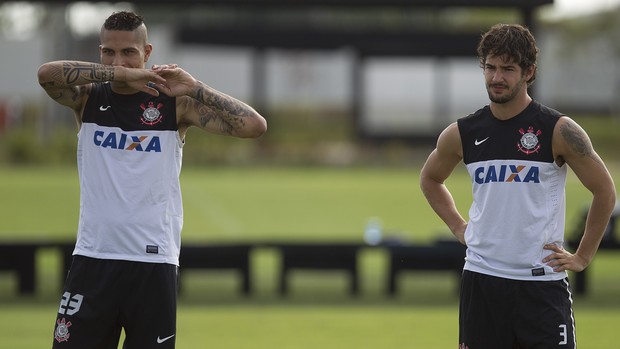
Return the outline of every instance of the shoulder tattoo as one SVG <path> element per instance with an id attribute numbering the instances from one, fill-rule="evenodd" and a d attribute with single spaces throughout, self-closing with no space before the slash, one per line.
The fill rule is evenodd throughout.
<path id="1" fill-rule="evenodd" d="M 560 125 L 560 132 L 565 141 L 571 148 L 575 153 L 583 157 L 591 156 L 593 151 L 591 145 L 586 136 L 584 132 L 571 123 L 567 122 Z"/>

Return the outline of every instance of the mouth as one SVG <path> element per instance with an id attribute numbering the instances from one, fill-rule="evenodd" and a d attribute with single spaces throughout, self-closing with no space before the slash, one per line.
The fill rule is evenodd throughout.
<path id="1" fill-rule="evenodd" d="M 495 93 L 501 93 L 508 89 L 508 87 L 504 85 L 496 84 L 489 86 L 491 90 Z"/>

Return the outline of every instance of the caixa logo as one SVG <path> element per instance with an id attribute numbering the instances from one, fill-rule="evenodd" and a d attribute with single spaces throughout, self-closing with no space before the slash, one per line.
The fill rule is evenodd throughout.
<path id="1" fill-rule="evenodd" d="M 485 167 L 480 167 L 475 170 L 474 177 L 474 181 L 479 184 L 495 182 L 512 182 L 535 183 L 540 183 L 539 172 L 539 167 L 533 166 L 529 167 L 524 165 L 502 165 L 498 166 L 492 165 Z"/>
<path id="2" fill-rule="evenodd" d="M 93 141 L 95 145 L 105 148 L 140 151 L 147 152 L 161 152 L 161 146 L 159 136 L 134 136 L 121 133 L 111 132 L 106 134 L 104 131 L 99 130 L 94 133 Z"/>

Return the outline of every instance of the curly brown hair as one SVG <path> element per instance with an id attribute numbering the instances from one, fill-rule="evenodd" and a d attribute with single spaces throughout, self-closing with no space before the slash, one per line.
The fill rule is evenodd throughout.
<path id="1" fill-rule="evenodd" d="M 501 57 L 508 61 L 512 61 L 520 66 L 524 74 L 527 69 L 534 66 L 534 72 L 531 78 L 527 82 L 528 86 L 532 84 L 536 78 L 536 68 L 537 56 L 539 51 L 534 37 L 527 27 L 516 24 L 496 24 L 483 34 L 477 49 L 480 66 L 484 69 L 487 57 L 490 55 Z"/>

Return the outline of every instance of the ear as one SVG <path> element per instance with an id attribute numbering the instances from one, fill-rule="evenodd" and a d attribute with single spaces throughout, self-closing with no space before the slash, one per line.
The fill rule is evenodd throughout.
<path id="1" fill-rule="evenodd" d="M 144 60 L 145 64 L 147 62 L 149 58 L 151 53 L 152 53 L 153 48 L 152 44 L 147 44 L 145 47 L 145 53 Z"/>
<path id="2" fill-rule="evenodd" d="M 534 64 L 528 68 L 526 73 L 526 77 L 527 77 L 526 81 L 530 81 L 535 74 L 537 68 L 536 64 Z"/>

